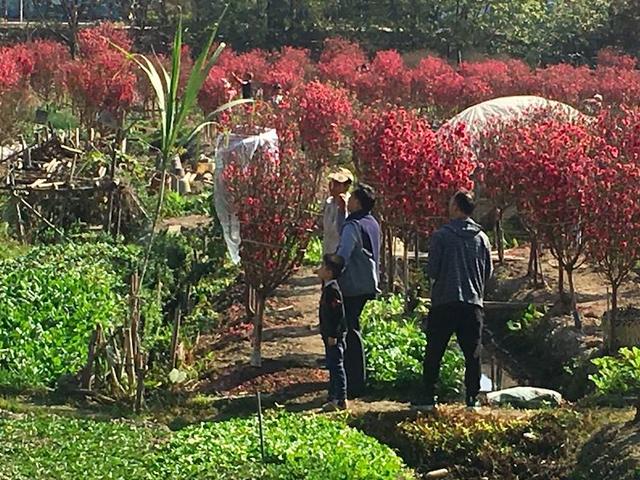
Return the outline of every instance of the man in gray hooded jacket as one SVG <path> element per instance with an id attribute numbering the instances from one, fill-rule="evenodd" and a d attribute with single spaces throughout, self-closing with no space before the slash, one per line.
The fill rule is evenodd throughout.
<path id="1" fill-rule="evenodd" d="M 427 323 L 426 331 L 428 340 L 423 371 L 425 387 L 425 397 L 422 402 L 427 409 L 435 406 L 434 387 L 438 379 L 441 361 L 451 337 L 455 333 L 465 358 L 466 369 L 465 374 L 466 399 L 467 407 L 475 409 L 479 405 L 477 399 L 480 388 L 481 364 L 480 365 L 481 337 L 484 317 L 483 310 L 483 300 L 486 284 L 493 272 L 489 239 L 478 224 L 471 219 L 475 206 L 473 198 L 468 192 L 460 191 L 453 196 L 449 206 L 451 221 L 432 236 L 427 267 L 427 274 L 432 280 L 432 304 Z"/>

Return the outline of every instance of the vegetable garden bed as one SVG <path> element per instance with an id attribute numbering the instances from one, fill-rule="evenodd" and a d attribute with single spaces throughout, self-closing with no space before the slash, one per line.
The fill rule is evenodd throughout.
<path id="1" fill-rule="evenodd" d="M 192 478 L 218 480 L 288 479 L 329 480 L 336 479 L 397 480 L 414 478 L 394 452 L 374 439 L 345 425 L 342 421 L 319 416 L 272 413 L 265 417 L 265 461 L 261 460 L 257 418 L 249 418 L 189 426 L 177 432 L 170 432 L 157 426 L 143 426 L 129 422 L 103 422 L 52 416 L 17 416 L 4 418 L 0 414 L 0 478 L 39 480 L 54 478 L 61 480 L 83 478 L 88 480 L 125 478 L 131 480 L 166 478 L 175 480 Z"/>

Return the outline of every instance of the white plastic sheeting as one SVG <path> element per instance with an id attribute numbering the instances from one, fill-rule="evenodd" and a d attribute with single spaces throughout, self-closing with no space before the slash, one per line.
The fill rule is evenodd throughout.
<path id="1" fill-rule="evenodd" d="M 244 162 L 251 162 L 259 149 L 276 150 L 278 143 L 277 130 L 271 129 L 259 134 L 251 136 L 233 134 L 217 136 L 215 148 L 215 184 L 214 199 L 217 216 L 221 224 L 226 245 L 232 261 L 236 264 L 240 262 L 240 249 L 241 239 L 239 222 L 231 204 L 222 173 L 232 158 L 239 158 Z"/>
<path id="2" fill-rule="evenodd" d="M 448 121 L 444 126 L 450 126 L 454 127 L 463 122 L 467 127 L 472 147 L 476 145 L 483 130 L 492 122 L 497 120 L 506 121 L 527 115 L 543 109 L 549 111 L 550 116 L 558 115 L 573 120 L 583 117 L 582 113 L 576 109 L 563 103 L 536 96 L 512 96 L 489 100 L 468 108 Z"/>

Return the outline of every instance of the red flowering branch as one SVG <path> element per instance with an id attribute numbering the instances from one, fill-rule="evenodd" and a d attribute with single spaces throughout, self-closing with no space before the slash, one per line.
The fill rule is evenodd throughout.
<path id="1" fill-rule="evenodd" d="M 627 280 L 640 258 L 640 211 L 637 207 L 637 197 L 640 191 L 640 112 L 636 110 L 623 110 L 619 112 L 608 111 L 601 115 L 594 128 L 596 133 L 604 142 L 598 160 L 597 180 L 589 205 L 588 235 L 593 238 L 588 250 L 591 260 L 598 266 L 611 286 L 611 310 L 609 314 L 609 347 L 612 351 L 615 347 L 615 329 L 618 312 L 619 290 L 623 282 Z"/>
<path id="2" fill-rule="evenodd" d="M 301 261 L 315 222 L 314 207 L 316 203 L 317 175 L 310 157 L 304 156 L 298 146 L 296 130 L 289 125 L 281 125 L 278 130 L 279 144 L 277 151 L 259 150 L 254 158 L 247 163 L 239 156 L 232 160 L 224 170 L 223 177 L 229 190 L 233 208 L 240 221 L 241 248 L 240 253 L 245 280 L 255 293 L 256 297 L 253 314 L 253 344 L 252 365 L 260 367 L 264 308 L 267 297 L 296 270 Z"/>
<path id="3" fill-rule="evenodd" d="M 474 187 L 470 177 L 474 169 L 464 126 L 434 134 L 426 120 L 414 112 L 399 108 L 380 112 L 368 110 L 355 124 L 354 157 L 359 176 L 376 188 L 381 200 L 377 207 L 388 237 L 392 238 L 394 230 L 408 242 L 416 233 L 429 234 L 447 215 L 448 198 L 458 189 Z M 392 239 L 387 244 L 389 263 L 388 279 L 393 279 Z"/>
<path id="4" fill-rule="evenodd" d="M 350 96 L 347 90 L 318 82 L 310 82 L 290 100 L 299 125 L 300 137 L 306 153 L 314 159 L 316 164 L 315 170 L 319 171 L 334 159 L 346 145 L 346 128 L 352 124 L 352 105 Z"/>

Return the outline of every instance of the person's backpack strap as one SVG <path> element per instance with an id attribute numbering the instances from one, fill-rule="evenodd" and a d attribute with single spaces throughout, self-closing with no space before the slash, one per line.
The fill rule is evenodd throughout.
<path id="1" fill-rule="evenodd" d="M 368 234 L 360 224 L 358 220 L 351 220 L 357 226 L 357 230 L 360 235 L 360 246 L 362 250 L 368 258 L 372 259 L 374 258 L 373 253 L 373 248 L 371 239 Z"/>

